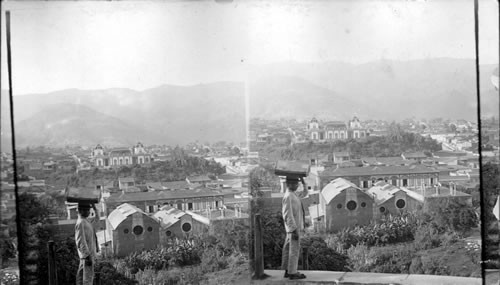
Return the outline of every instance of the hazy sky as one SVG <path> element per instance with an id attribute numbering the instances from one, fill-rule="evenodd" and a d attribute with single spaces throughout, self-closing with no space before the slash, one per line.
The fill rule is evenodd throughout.
<path id="1" fill-rule="evenodd" d="M 11 10 L 14 94 L 48 92 L 68 88 L 95 89 L 121 87 L 142 90 L 164 84 L 188 85 L 219 80 L 245 80 L 245 67 L 281 61 L 315 62 L 333 60 L 361 63 L 382 59 L 406 60 L 437 57 L 474 58 L 474 24 L 473 1 L 359 1 L 355 2 L 299 1 L 278 2 L 274 1 L 233 2 L 228 4 L 218 4 L 213 1 L 201 2 L 93 2 L 46 1 L 34 2 L 3 2 L 2 11 Z M 480 0 L 480 59 L 482 63 L 498 63 L 498 5 L 496 0 Z M 5 55 L 5 17 L 2 17 L 2 89 L 8 89 Z"/>

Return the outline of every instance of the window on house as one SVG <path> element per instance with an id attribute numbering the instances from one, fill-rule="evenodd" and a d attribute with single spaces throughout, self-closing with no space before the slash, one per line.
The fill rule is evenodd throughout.
<path id="1" fill-rule="evenodd" d="M 365 188 L 368 188 L 368 181 L 363 181 L 363 186 L 361 187 Z"/>
<path id="2" fill-rule="evenodd" d="M 403 179 L 403 186 L 408 186 L 408 179 Z"/>
<path id="3" fill-rule="evenodd" d="M 188 210 L 193 210 L 193 203 L 188 203 Z"/>
<path id="4" fill-rule="evenodd" d="M 138 225 L 134 227 L 133 230 L 133 231 L 135 235 L 139 235 L 143 233 L 143 227 Z"/>
<path id="5" fill-rule="evenodd" d="M 397 186 L 397 179 L 392 179 L 392 185 Z"/>
<path id="6" fill-rule="evenodd" d="M 351 200 L 352 201 L 349 201 L 346 205 L 347 209 L 351 210 L 352 211 L 356 209 L 357 208 L 357 204 L 356 202 Z"/>
<path id="7" fill-rule="evenodd" d="M 190 223 L 185 223 L 182 225 L 182 229 L 185 233 L 186 232 L 192 231 L 191 230 L 192 227 Z"/>

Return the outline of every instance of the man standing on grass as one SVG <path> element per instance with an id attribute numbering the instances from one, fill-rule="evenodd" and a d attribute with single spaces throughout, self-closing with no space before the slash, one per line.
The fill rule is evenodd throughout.
<path id="1" fill-rule="evenodd" d="M 296 191 L 299 185 L 299 178 L 293 177 L 286 177 L 286 182 L 287 190 L 282 201 L 282 213 L 284 221 L 286 233 L 285 244 L 284 242 L 282 257 L 282 267 L 285 271 L 284 277 L 293 280 L 307 278 L 304 274 L 298 272 L 297 270 L 299 258 L 300 246 L 300 239 L 303 233 L 305 221 L 305 215 L 303 206 L 300 198 L 297 196 Z M 304 186 L 304 191 L 307 191 L 303 178 L 302 182 Z"/>
<path id="2" fill-rule="evenodd" d="M 99 215 L 94 204 L 84 203 L 78 203 L 78 219 L 75 228 L 75 240 L 80 261 L 76 279 L 76 284 L 89 285 L 93 285 L 94 273 L 94 266 L 98 250 L 97 239 L 93 224 L 99 222 Z M 93 218 L 89 218 L 90 212 L 90 208 L 94 208 L 95 215 Z"/>

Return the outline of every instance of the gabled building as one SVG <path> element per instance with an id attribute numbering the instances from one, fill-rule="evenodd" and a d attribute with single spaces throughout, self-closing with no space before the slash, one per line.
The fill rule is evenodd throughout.
<path id="1" fill-rule="evenodd" d="M 186 182 L 191 185 L 197 185 L 206 186 L 207 184 L 212 182 L 212 179 L 206 175 L 197 175 L 195 176 L 190 176 L 186 177 Z"/>
<path id="2" fill-rule="evenodd" d="M 401 156 L 403 159 L 408 160 L 412 160 L 416 161 L 420 163 L 421 161 L 426 159 L 428 157 L 422 152 L 409 152 L 405 153 L 402 153 Z"/>
<path id="3" fill-rule="evenodd" d="M 411 212 L 423 209 L 424 200 L 424 196 L 413 191 L 395 186 L 382 181 L 380 181 L 367 190 L 367 194 L 372 196 L 375 204 L 374 207 L 373 217 L 376 219 L 380 219 L 385 216 L 390 214 L 395 215 L 405 212 Z"/>
<path id="4" fill-rule="evenodd" d="M 159 211 L 155 212 L 153 216 L 159 221 L 161 226 L 159 239 L 161 244 L 167 244 L 173 239 L 178 238 L 182 238 L 191 233 L 203 233 L 201 232 L 193 231 L 193 220 L 191 216 L 184 212 L 176 208 L 167 205 L 162 207 L 161 207 Z"/>
<path id="5" fill-rule="evenodd" d="M 312 141 L 316 141 L 320 142 L 329 141 L 364 138 L 368 136 L 368 132 L 361 124 L 358 118 L 355 117 L 347 123 L 340 121 L 332 121 L 324 123 L 320 123 L 316 118 L 312 118 L 312 120 L 308 123 L 306 131 L 308 139 Z"/>
<path id="6" fill-rule="evenodd" d="M 107 228 L 111 230 L 112 246 L 114 255 L 120 257 L 126 256 L 134 252 L 153 249 L 159 244 L 159 234 L 160 224 L 158 220 L 152 216 L 149 215 L 140 209 L 130 204 L 124 203 L 115 208 L 109 215 L 107 219 Z"/>
<path id="7" fill-rule="evenodd" d="M 169 190 L 145 192 L 125 193 L 112 193 L 106 201 L 106 206 L 109 212 L 124 203 L 128 203 L 148 213 L 153 213 L 163 206 L 168 205 L 178 208 L 180 210 L 204 211 L 208 208 L 212 209 L 224 206 L 224 194 L 218 191 L 205 188 L 200 188 L 192 190 L 183 190 L 169 191 Z"/>
<path id="8" fill-rule="evenodd" d="M 403 166 L 376 166 L 360 167 L 338 168 L 333 168 L 327 169 L 319 174 L 320 180 L 320 188 L 322 188 L 331 181 L 338 178 L 343 178 L 350 181 L 358 187 L 366 189 L 371 187 L 380 180 L 398 187 L 419 187 L 423 185 L 433 185 L 439 183 L 439 171 L 433 168 L 418 164 L 419 165 Z"/>
<path id="9" fill-rule="evenodd" d="M 102 168 L 117 167 L 121 166 L 142 165 L 149 165 L 152 161 L 152 155 L 147 152 L 142 144 L 139 141 L 136 145 L 130 148 L 115 148 L 105 152 L 103 147 L 99 144 L 93 149 L 90 157 L 92 163 L 95 167 Z"/>
<path id="10" fill-rule="evenodd" d="M 362 225 L 368 225 L 371 221 L 373 217 L 373 199 L 360 188 L 347 180 L 341 178 L 337 178 L 329 183 L 321 190 L 320 199 L 321 208 L 324 209 L 325 221 L 325 228 L 327 232 L 335 232 L 344 228 Z"/>
<path id="11" fill-rule="evenodd" d="M 416 164 L 417 162 L 413 160 L 409 160 L 404 158 L 400 156 L 395 156 L 397 157 L 362 157 L 361 160 L 363 164 L 363 166 L 406 166 Z"/>

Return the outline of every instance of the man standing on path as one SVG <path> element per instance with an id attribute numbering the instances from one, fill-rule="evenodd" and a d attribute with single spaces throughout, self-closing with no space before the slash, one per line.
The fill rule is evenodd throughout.
<path id="1" fill-rule="evenodd" d="M 294 177 L 286 177 L 286 182 L 287 190 L 282 201 L 282 213 L 284 221 L 286 233 L 285 244 L 284 242 L 282 257 L 282 267 L 285 271 L 284 277 L 293 280 L 307 278 L 304 274 L 298 272 L 297 270 L 299 258 L 300 246 L 300 239 L 303 233 L 305 220 L 305 215 L 303 206 L 301 200 L 297 195 L 295 191 L 298 189 L 299 183 L 299 179 Z M 304 191 L 308 191 L 304 182 L 302 178 L 302 182 L 304 185 Z"/>
<path id="2" fill-rule="evenodd" d="M 78 253 L 80 260 L 76 278 L 76 284 L 89 285 L 93 285 L 94 273 L 94 267 L 97 251 L 98 253 L 97 237 L 93 225 L 99 221 L 99 215 L 94 204 L 84 203 L 78 203 L 78 219 L 75 228 L 75 239 Z M 94 208 L 95 215 L 93 218 L 89 218 L 90 212 L 90 208 Z"/>

